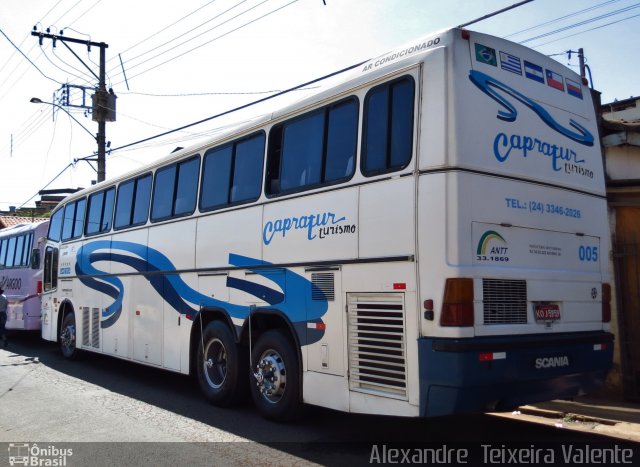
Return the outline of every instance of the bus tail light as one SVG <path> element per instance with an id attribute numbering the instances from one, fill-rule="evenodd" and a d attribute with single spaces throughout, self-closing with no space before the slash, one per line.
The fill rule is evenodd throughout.
<path id="1" fill-rule="evenodd" d="M 479 354 L 479 360 L 487 362 L 485 361 L 503 360 L 507 358 L 506 352 L 484 352 Z"/>
<path id="2" fill-rule="evenodd" d="M 38 280 L 36 286 L 36 294 L 40 295 L 41 293 L 42 295 L 43 288 L 43 284 L 41 280 Z"/>
<path id="3" fill-rule="evenodd" d="M 474 308 L 473 279 L 467 278 L 451 278 L 446 280 L 442 312 L 440 318 L 440 326 L 474 326 Z"/>
<path id="4" fill-rule="evenodd" d="M 602 283 L 602 323 L 609 323 L 611 320 L 611 286 L 607 283 Z"/>

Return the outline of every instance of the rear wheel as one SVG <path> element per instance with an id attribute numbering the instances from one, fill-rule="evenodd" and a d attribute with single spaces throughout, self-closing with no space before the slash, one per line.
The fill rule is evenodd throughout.
<path id="1" fill-rule="evenodd" d="M 67 312 L 63 318 L 60 334 L 60 348 L 63 356 L 68 359 L 72 359 L 76 357 L 78 353 L 76 346 L 76 333 L 75 314 L 72 312 Z"/>
<path id="2" fill-rule="evenodd" d="M 214 404 L 220 406 L 229 406 L 238 402 L 246 396 L 248 380 L 246 374 L 248 359 L 246 351 L 236 344 L 231 331 L 227 325 L 220 321 L 213 321 L 207 325 L 203 332 L 202 339 L 198 346 L 197 373 L 200 387 L 206 398 Z"/>
<path id="3" fill-rule="evenodd" d="M 297 353 L 289 338 L 280 330 L 270 330 L 261 335 L 252 350 L 252 364 L 253 380 L 250 386 L 253 400 L 260 413 L 267 419 L 283 421 L 296 419 L 301 415 L 302 407 L 302 402 Z"/>

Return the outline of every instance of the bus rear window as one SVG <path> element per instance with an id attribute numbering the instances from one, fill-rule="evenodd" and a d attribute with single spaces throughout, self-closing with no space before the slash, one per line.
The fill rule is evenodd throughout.
<path id="1" fill-rule="evenodd" d="M 365 99 L 363 130 L 362 165 L 362 171 L 365 176 L 372 176 L 401 170 L 408 165 L 411 159 L 413 135 L 414 107 L 414 80 L 410 77 L 404 77 L 376 87 L 370 90 Z"/>

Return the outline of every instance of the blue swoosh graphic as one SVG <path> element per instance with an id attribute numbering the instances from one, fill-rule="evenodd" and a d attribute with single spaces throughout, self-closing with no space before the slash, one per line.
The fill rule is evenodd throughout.
<path id="1" fill-rule="evenodd" d="M 159 251 L 137 243 L 118 241 L 98 240 L 84 245 L 77 251 L 76 273 L 83 284 L 114 299 L 113 303 L 103 309 L 101 327 L 106 328 L 114 324 L 121 315 L 125 288 L 120 279 L 95 268 L 92 263 L 103 261 L 125 264 L 143 275 L 157 293 L 161 295 L 166 302 L 180 314 L 196 314 L 201 307 L 214 307 L 223 309 L 233 318 L 244 319 L 248 317 L 251 307 L 222 301 L 202 294 L 188 286 L 182 279 L 169 259 Z M 227 286 L 246 292 L 271 305 L 278 305 L 277 309 L 286 314 L 296 327 L 303 329 L 306 322 L 320 322 L 329 307 L 326 300 L 307 300 L 311 295 L 313 284 L 305 278 L 287 269 L 270 267 L 271 263 L 235 254 L 229 254 L 229 265 L 244 268 L 277 284 L 281 291 L 246 280 L 231 277 L 227 277 Z"/>
<path id="2" fill-rule="evenodd" d="M 594 136 L 584 127 L 572 119 L 568 120 L 575 131 L 560 124 L 539 104 L 511 87 L 488 75 L 476 70 L 470 70 L 469 79 L 481 90 L 492 98 L 505 109 L 498 110 L 497 118 L 510 122 L 515 121 L 517 117 L 517 110 L 509 100 L 498 92 L 499 90 L 504 92 L 516 99 L 528 107 L 539 116 L 542 121 L 557 132 L 578 143 L 588 146 L 594 146 Z"/>

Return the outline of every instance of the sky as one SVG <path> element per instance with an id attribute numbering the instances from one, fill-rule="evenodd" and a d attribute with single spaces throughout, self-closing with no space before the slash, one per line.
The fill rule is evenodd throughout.
<path id="1" fill-rule="evenodd" d="M 106 124 L 106 138 L 114 149 L 209 117 L 309 81 L 383 53 L 437 30 L 453 27 L 514 4 L 517 0 L 242 0 L 183 0 L 176 2 L 117 0 L 0 0 L 0 210 L 33 206 L 40 189 L 88 187 L 98 176 L 90 163 L 77 160 L 95 153 L 97 125 L 85 109 L 54 106 L 65 83 L 74 87 L 71 104 L 82 105 L 80 87 L 87 87 L 87 100 L 98 82 L 99 48 L 69 43 L 70 48 L 31 36 L 32 29 L 106 44 L 107 84 L 117 96 L 116 122 Z M 602 93 L 603 104 L 640 95 L 640 61 L 636 52 L 640 37 L 640 2 L 625 0 L 536 0 L 467 28 L 520 42 L 578 71 L 577 53 L 566 54 L 583 47 L 593 86 Z M 322 82 L 251 108 L 146 142 L 110 152 L 106 159 L 107 180 L 164 157 L 178 146 L 187 147 L 212 136 L 236 122 L 242 122 L 317 91 Z M 34 96 L 46 103 L 30 103 Z"/>

